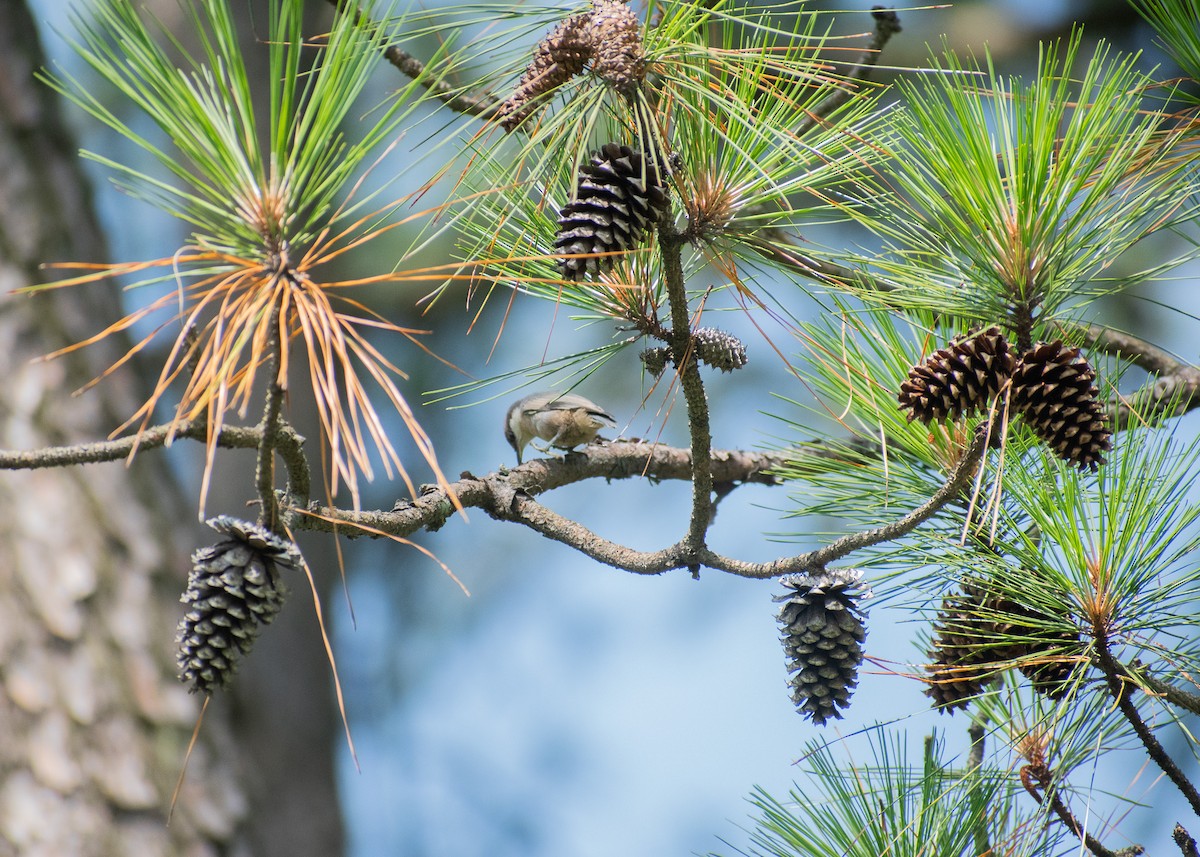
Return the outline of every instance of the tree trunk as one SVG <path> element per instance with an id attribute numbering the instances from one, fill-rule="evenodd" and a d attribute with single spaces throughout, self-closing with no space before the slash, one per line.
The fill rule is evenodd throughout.
<path id="1" fill-rule="evenodd" d="M 128 469 L 120 464 L 0 472 L 0 857 L 247 854 L 247 824 L 252 818 L 241 751 L 224 707 L 210 706 L 173 819 L 167 824 L 167 811 L 201 701 L 175 679 L 174 638 L 190 550 L 208 536 L 179 522 L 195 518 L 192 503 L 182 498 L 161 453 L 141 455 Z M 36 281 L 45 260 L 100 260 L 105 253 L 77 156 L 60 120 L 53 93 L 32 78 L 43 62 L 33 21 L 22 0 L 0 0 L 0 358 L 5 364 L 0 390 L 0 448 L 26 449 L 102 438 L 134 410 L 140 381 L 137 371 L 121 371 L 84 396 L 67 395 L 107 367 L 124 350 L 116 338 L 52 362 L 31 360 L 96 332 L 120 315 L 117 289 L 100 284 L 24 297 L 9 292 Z"/>

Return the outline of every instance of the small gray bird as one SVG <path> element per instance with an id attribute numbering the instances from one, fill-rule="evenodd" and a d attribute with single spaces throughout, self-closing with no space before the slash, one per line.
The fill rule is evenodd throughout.
<path id="1" fill-rule="evenodd" d="M 552 447 L 568 450 L 593 440 L 601 428 L 615 426 L 616 420 L 602 408 L 580 395 L 550 391 L 544 391 L 528 395 L 511 405 L 505 416 L 504 431 L 507 440 L 517 453 L 518 463 L 522 463 L 523 448 L 535 437 L 545 441 Z"/>

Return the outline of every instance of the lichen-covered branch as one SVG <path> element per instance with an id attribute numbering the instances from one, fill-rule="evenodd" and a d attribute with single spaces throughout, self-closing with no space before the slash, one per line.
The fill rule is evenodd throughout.
<path id="1" fill-rule="evenodd" d="M 0 470 L 36 469 L 118 461 L 129 458 L 134 452 L 142 452 L 166 446 L 175 439 L 182 438 L 204 442 L 208 434 L 207 422 L 203 420 L 184 420 L 177 423 L 150 427 L 137 434 L 113 440 L 43 448 L 26 451 L 0 450 Z M 288 472 L 290 495 L 306 501 L 311 489 L 311 478 L 303 447 L 304 439 L 289 424 L 281 423 L 278 428 L 275 446 Z M 254 449 L 259 446 L 262 435 L 259 427 L 223 426 L 215 445 L 224 448 Z"/>
<path id="2" fill-rule="evenodd" d="M 637 551 L 600 537 L 582 525 L 553 513 L 534 498 L 548 489 L 587 478 L 691 479 L 694 471 L 690 452 L 643 443 L 614 443 L 589 447 L 587 454 L 568 455 L 562 460 L 536 460 L 508 472 L 479 477 L 467 474 L 451 487 L 464 508 L 481 508 L 497 519 L 525 525 L 544 536 L 567 545 L 600 562 L 638 574 L 657 574 L 680 568 L 697 569 L 702 566 L 744 577 L 763 579 L 820 568 L 856 550 L 906 535 L 962 493 L 971 482 L 986 445 L 986 434 L 980 431 L 946 482 L 929 500 L 898 520 L 882 527 L 844 536 L 821 549 L 764 563 L 754 563 L 727 557 L 685 539 L 659 551 Z M 414 501 L 401 500 L 392 512 L 356 512 L 313 505 L 297 521 L 297 528 L 340 532 L 348 536 L 407 536 L 421 529 L 437 529 L 453 512 L 444 490 L 434 488 Z M 770 473 L 784 464 L 784 455 L 712 451 L 707 482 L 775 482 Z M 829 451 L 818 447 L 815 454 L 824 455 Z"/>
<path id="3" fill-rule="evenodd" d="M 686 543 L 691 554 L 704 548 L 707 530 L 712 520 L 712 495 L 713 481 L 710 463 L 712 442 L 708 404 L 691 333 L 691 322 L 682 267 L 681 249 L 685 239 L 675 228 L 668 214 L 658 223 L 658 235 L 663 263 L 663 274 L 671 317 L 671 346 L 687 410 L 692 458 L 692 505 Z M 691 563 L 694 572 L 698 571 L 698 563 Z"/>

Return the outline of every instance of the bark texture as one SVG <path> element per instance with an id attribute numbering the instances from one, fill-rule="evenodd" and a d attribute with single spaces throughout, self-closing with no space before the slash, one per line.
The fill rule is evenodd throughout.
<path id="1" fill-rule="evenodd" d="M 209 712 L 174 819 L 166 825 L 167 809 L 200 702 L 176 681 L 172 639 L 181 610 L 178 600 L 193 543 L 193 506 L 182 499 L 161 455 L 141 456 L 129 470 L 118 464 L 0 473 L 0 857 L 241 854 L 248 811 L 236 747 L 221 710 Z M 99 260 L 105 252 L 74 146 L 64 131 L 53 94 L 32 78 L 42 60 L 33 21 L 22 0 L 0 0 L 0 367 L 0 447 L 23 449 L 103 437 L 128 414 L 137 398 L 137 373 L 126 371 L 85 396 L 68 396 L 119 356 L 119 342 L 97 346 L 61 360 L 33 363 L 36 357 L 96 332 L 120 313 L 116 289 L 99 285 L 27 297 L 10 293 L 40 277 L 39 264 L 56 259 Z"/>

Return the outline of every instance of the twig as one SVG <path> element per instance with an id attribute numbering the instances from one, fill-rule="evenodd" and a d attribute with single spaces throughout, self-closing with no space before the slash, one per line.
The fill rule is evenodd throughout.
<path id="1" fill-rule="evenodd" d="M 1195 787 L 1170 756 L 1141 717 L 1128 689 L 1122 666 L 1116 662 L 1109 647 L 1107 632 L 1100 620 L 1092 623 L 1097 666 L 1103 674 L 1110 692 L 1122 713 L 1142 742 L 1148 755 L 1175 784 L 1188 801 L 1195 813 L 1200 814 L 1200 796 Z"/>
<path id="2" fill-rule="evenodd" d="M 897 287 L 887 280 L 869 273 L 863 269 L 849 267 L 815 257 L 800 251 L 798 238 L 780 227 L 772 226 L 757 229 L 753 235 L 739 234 L 737 238 L 766 258 L 804 277 L 839 289 L 856 288 L 864 291 L 883 292 L 895 291 Z M 749 207 L 740 212 L 739 217 L 752 216 L 755 212 Z"/>
<path id="3" fill-rule="evenodd" d="M 877 5 L 873 7 L 871 13 L 875 21 L 875 30 L 872 40 L 850 72 L 846 74 L 840 86 L 829 96 L 816 106 L 807 119 L 796 130 L 797 136 L 802 136 L 849 100 L 856 91 L 855 82 L 868 82 L 883 49 L 891 37 L 902 30 L 898 14 L 892 9 Z"/>
<path id="4" fill-rule="evenodd" d="M 1046 764 L 1028 764 L 1020 769 L 1020 779 L 1023 786 L 1039 805 L 1048 804 L 1050 808 L 1064 825 L 1075 834 L 1096 857 L 1119 857 L 1119 854 L 1108 849 L 1085 829 L 1062 800 L 1053 784 L 1052 772 Z M 1141 854 L 1144 850 L 1139 846 L 1135 846 L 1131 849 L 1124 849 L 1120 854 Z M 1039 787 L 1045 792 L 1045 797 L 1038 792 Z"/>
<path id="5" fill-rule="evenodd" d="M 1164 375 L 1176 374 L 1188 366 L 1168 352 L 1149 342 L 1134 335 L 1096 324 L 1080 325 L 1058 324 L 1057 327 L 1065 332 L 1081 334 L 1090 347 L 1105 353 L 1123 357 L 1150 373 Z"/>
<path id="6" fill-rule="evenodd" d="M 166 446 L 174 439 L 182 438 L 204 442 L 208 436 L 208 426 L 206 420 L 182 420 L 145 429 L 137 434 L 115 440 L 18 451 L 0 450 L 0 470 L 36 469 L 127 460 L 135 449 L 139 452 Z M 276 447 L 288 471 L 289 489 L 295 497 L 306 499 L 310 491 L 311 481 L 306 457 L 303 452 L 304 439 L 288 423 L 280 423 L 277 430 Z M 257 448 L 261 440 L 260 427 L 224 426 L 214 443 L 221 448 Z"/>
<path id="7" fill-rule="evenodd" d="M 1181 361 L 1157 346 L 1134 335 L 1097 325 L 1077 325 L 1057 324 L 1062 331 L 1081 335 L 1086 345 L 1099 351 L 1125 358 L 1154 376 L 1144 387 L 1127 396 L 1119 396 L 1108 404 L 1107 410 L 1111 424 L 1118 430 L 1141 426 L 1150 421 L 1182 415 L 1200 406 L 1200 368 Z"/>
<path id="8" fill-rule="evenodd" d="M 1143 683 L 1150 692 L 1165 699 L 1165 700 L 1194 714 L 1200 714 L 1200 696 L 1193 694 L 1155 677 L 1134 672 L 1132 668 L 1126 665 L 1121 665 L 1125 675 L 1130 677 L 1135 683 Z"/>
<path id="9" fill-rule="evenodd" d="M 383 57 L 404 75 L 419 82 L 429 93 L 455 112 L 488 120 L 494 119 L 501 102 L 497 97 L 486 94 L 464 94 L 441 79 L 432 79 L 426 74 L 427 68 L 425 64 L 395 44 L 389 44 L 383 50 Z M 380 25 L 360 10 L 352 0 L 326 0 L 339 11 L 354 15 L 356 24 L 374 37 L 380 32 Z"/>
<path id="10" fill-rule="evenodd" d="M 259 425 L 260 438 L 256 459 L 255 483 L 260 503 L 258 524 L 274 532 L 278 523 L 278 505 L 275 494 L 275 454 L 284 389 L 278 382 L 279 350 L 279 305 L 277 301 L 272 307 L 267 332 L 265 374 L 267 378 L 263 416 Z M 290 276 L 285 270 L 276 276 Z"/>
<path id="11" fill-rule="evenodd" d="M 1173 829 L 1172 836 L 1173 839 L 1182 852 L 1183 857 L 1200 857 L 1200 853 L 1198 853 L 1196 841 L 1180 823 L 1176 823 Z"/>
<path id="12" fill-rule="evenodd" d="M 681 250 L 684 240 L 671 221 L 669 214 L 664 214 L 658 225 L 658 239 L 661 252 L 663 274 L 671 317 L 670 343 L 687 409 L 692 457 L 693 482 L 691 514 L 686 542 L 690 553 L 704 549 L 707 530 L 712 519 L 711 431 L 707 399 L 692 341 L 690 317 L 681 259 Z M 693 565 L 693 574 L 699 570 Z"/>

